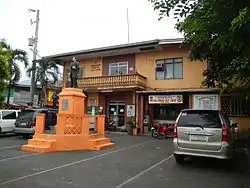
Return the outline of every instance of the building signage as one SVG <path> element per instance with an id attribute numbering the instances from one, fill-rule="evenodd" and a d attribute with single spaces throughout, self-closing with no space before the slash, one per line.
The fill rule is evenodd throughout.
<path id="1" fill-rule="evenodd" d="M 97 100 L 95 99 L 88 99 L 87 102 L 87 107 L 93 107 L 97 106 Z"/>
<path id="2" fill-rule="evenodd" d="M 181 95 L 149 95 L 149 104 L 182 104 L 183 102 L 183 96 Z"/>
<path id="3" fill-rule="evenodd" d="M 203 94 L 205 95 L 193 95 L 193 109 L 197 109 L 212 110 L 218 110 L 219 108 L 218 97 L 220 97 L 216 94 L 209 94 L 207 95 Z"/>
<path id="4" fill-rule="evenodd" d="M 91 69 L 89 70 L 94 71 L 100 71 L 101 69 L 101 64 L 94 64 L 90 65 L 91 67 Z"/>
<path id="5" fill-rule="evenodd" d="M 134 117 L 135 115 L 135 105 L 127 105 L 127 117 Z"/>

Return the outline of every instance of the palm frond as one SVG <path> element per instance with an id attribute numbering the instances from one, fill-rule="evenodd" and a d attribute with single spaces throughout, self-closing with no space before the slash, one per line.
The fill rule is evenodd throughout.
<path id="1" fill-rule="evenodd" d="M 26 74 L 30 79 L 32 71 L 34 68 L 33 67 L 29 67 L 28 69 L 27 67 Z"/>
<path id="2" fill-rule="evenodd" d="M 59 68 L 57 63 L 60 61 L 49 58 L 40 58 L 42 59 L 36 60 L 37 65 L 36 70 L 36 81 L 39 81 L 43 87 L 44 86 L 47 84 L 49 80 L 53 79 L 54 83 L 58 80 L 58 78 Z"/>
<path id="3" fill-rule="evenodd" d="M 27 52 L 23 51 L 25 50 L 15 49 L 13 52 L 13 61 L 19 61 L 23 63 L 25 67 L 26 68 L 27 68 L 29 64 L 28 60 L 28 56 Z"/>
<path id="4" fill-rule="evenodd" d="M 55 72 L 51 71 L 47 71 L 48 76 L 51 76 L 53 80 L 53 83 L 56 83 L 58 80 L 58 74 Z"/>
<path id="5" fill-rule="evenodd" d="M 21 71 L 19 66 L 14 62 L 13 61 L 12 66 L 11 79 L 13 84 L 14 82 L 14 84 L 18 82 L 20 80 L 21 76 Z"/>

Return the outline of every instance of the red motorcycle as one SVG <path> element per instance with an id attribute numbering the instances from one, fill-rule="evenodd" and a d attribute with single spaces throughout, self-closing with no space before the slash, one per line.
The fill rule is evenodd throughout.
<path id="1" fill-rule="evenodd" d="M 168 133 L 169 129 L 167 124 L 161 124 L 157 125 L 155 124 L 151 127 L 152 137 L 155 138 L 159 138 L 161 136 L 165 136 L 163 137 L 168 138 Z"/>

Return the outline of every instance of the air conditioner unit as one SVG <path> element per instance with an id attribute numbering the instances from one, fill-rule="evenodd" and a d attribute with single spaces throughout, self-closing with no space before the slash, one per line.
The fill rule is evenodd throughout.
<path id="1" fill-rule="evenodd" d="M 164 63 L 157 63 L 155 69 L 157 71 L 164 71 Z"/>

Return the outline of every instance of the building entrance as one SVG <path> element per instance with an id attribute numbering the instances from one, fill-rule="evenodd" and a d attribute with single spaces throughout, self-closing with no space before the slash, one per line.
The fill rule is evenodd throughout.
<path id="1" fill-rule="evenodd" d="M 113 119 L 117 127 L 118 126 L 123 126 L 125 123 L 125 103 L 121 102 L 110 102 L 108 106 L 108 114 L 109 118 Z"/>

